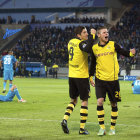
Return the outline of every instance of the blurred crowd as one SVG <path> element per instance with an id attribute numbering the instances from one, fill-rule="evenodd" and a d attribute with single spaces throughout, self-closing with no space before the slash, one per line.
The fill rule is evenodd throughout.
<path id="1" fill-rule="evenodd" d="M 6 24 L 7 22 L 7 20 L 3 17 L 4 18 L 0 18 L 0 24 Z"/>
<path id="2" fill-rule="evenodd" d="M 125 12 L 125 13 L 121 19 L 120 18 L 120 22 L 118 22 L 116 26 L 113 27 L 110 31 L 110 35 L 111 39 L 116 41 L 124 47 L 128 49 L 133 48 L 138 48 L 138 47 L 140 44 L 140 21 L 139 23 L 140 19 L 140 5 L 138 5 L 128 12 Z"/>
<path id="3" fill-rule="evenodd" d="M 80 18 L 70 17 L 72 18 L 61 18 L 63 19 L 59 20 L 59 23 L 106 23 L 106 19 L 103 17 L 97 18 L 99 17 L 88 17 L 90 18 L 86 17 Z"/>
<path id="4" fill-rule="evenodd" d="M 62 66 L 67 66 L 68 60 L 67 44 L 70 39 L 73 38 L 74 34 L 74 26 L 69 26 L 64 29 L 64 30 L 58 27 L 50 27 L 36 28 L 30 32 L 30 35 L 24 40 L 19 40 L 16 45 L 13 49 L 14 52 L 19 61 L 26 62 L 43 62 L 44 65 L 51 66 L 55 63 L 56 63 Z M 110 40 L 116 41 L 118 43 L 124 48 L 128 49 L 135 48 L 137 52 L 136 56 L 132 59 L 127 59 L 123 58 L 125 57 L 119 56 L 119 60 L 122 65 L 124 65 L 129 62 L 133 65 L 137 64 L 137 56 L 139 55 L 140 51 L 140 20 L 140 5 L 133 7 L 129 12 L 125 12 L 125 13 L 117 24 L 117 25 L 112 27 L 109 32 L 110 36 Z M 86 17 L 81 19 L 77 18 L 65 18 L 60 20 L 59 22 L 62 23 L 67 23 L 70 25 L 69 23 L 106 23 L 106 20 L 103 18 L 88 18 Z M 32 23 L 47 23 L 47 21 L 42 22 L 42 21 L 37 20 L 39 21 L 32 21 Z M 0 18 L 0 22 L 5 22 L 5 20 Z M 30 23 L 28 21 L 24 21 L 24 23 Z M 19 23 L 23 23 L 22 21 L 19 21 Z M 88 31 L 89 29 L 91 27 L 88 27 Z"/>
<path id="5" fill-rule="evenodd" d="M 4 18 L 0 18 L 0 24 L 46 24 L 46 23 L 50 24 L 52 22 L 49 20 L 43 20 L 45 21 L 39 20 L 35 20 L 34 18 L 30 20 L 32 21 L 26 20 L 20 20 L 16 21 L 16 19 L 13 19 L 10 15 L 8 21 L 7 19 L 3 17 Z M 8 18 L 8 17 L 7 16 L 7 18 Z"/>
<path id="6" fill-rule="evenodd" d="M 31 33 L 24 41 L 20 40 L 18 42 L 16 46 L 16 47 L 13 48 L 13 50 L 17 58 L 19 58 L 19 61 L 30 62 L 44 62 L 42 63 L 48 66 L 52 66 L 53 62 L 54 63 L 65 65 L 67 64 L 68 60 L 67 44 L 69 40 L 73 35 L 73 28 L 71 27 L 66 27 L 65 29 L 65 33 L 61 28 L 51 27 L 47 27 L 43 28 L 35 28 Z"/>
<path id="7" fill-rule="evenodd" d="M 106 19 L 103 17 L 97 18 L 99 17 L 85 17 L 81 18 L 71 17 L 66 18 L 68 17 L 64 18 L 62 18 L 57 21 L 59 23 L 106 23 Z M 22 20 L 16 21 L 16 19 L 14 19 L 10 16 L 6 17 L 9 19 L 7 21 L 7 19 L 3 17 L 4 18 L 0 18 L 0 24 L 47 24 L 45 23 L 51 24 L 51 21 L 49 20 L 38 20 L 34 18 L 36 17 L 32 18 L 31 17 L 31 21 L 27 20 Z"/>
<path id="8" fill-rule="evenodd" d="M 119 57 L 120 61 L 120 63 L 125 63 L 125 66 L 128 62 L 129 63 L 133 65 L 135 65 L 139 62 L 137 62 L 137 58 L 140 52 L 140 20 L 140 5 L 137 5 L 133 7 L 129 12 L 125 12 L 121 19 L 120 20 L 117 24 L 116 26 L 112 27 L 109 33 L 110 33 L 110 40 L 114 40 L 115 41 L 121 45 L 121 47 L 128 49 L 128 50 L 134 48 L 136 49 L 136 57 L 135 57 L 132 59 L 128 59 L 128 58 L 123 60 L 123 57 Z"/>

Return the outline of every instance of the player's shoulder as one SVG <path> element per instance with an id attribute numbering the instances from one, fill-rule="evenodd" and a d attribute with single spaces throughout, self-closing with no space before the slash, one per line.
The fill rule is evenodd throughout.
<path id="1" fill-rule="evenodd" d="M 112 45 L 113 43 L 115 47 L 120 47 L 121 46 L 118 42 L 114 41 L 109 41 Z"/>
<path id="2" fill-rule="evenodd" d="M 77 38 L 74 38 L 69 41 L 70 42 L 80 42 L 83 41 Z"/>
<path id="3" fill-rule="evenodd" d="M 82 41 L 80 39 L 74 38 L 70 40 L 68 44 L 68 45 L 73 46 L 77 47 L 76 46 Z"/>
<path id="4" fill-rule="evenodd" d="M 8 55 L 8 54 L 3 57 L 11 57 L 11 55 Z"/>
<path id="5" fill-rule="evenodd" d="M 7 56 L 7 55 L 5 55 L 1 57 L 3 58 L 1 59 L 5 59 Z"/>
<path id="6" fill-rule="evenodd" d="M 16 56 L 10 55 L 10 56 L 13 60 L 15 57 Z"/>
<path id="7" fill-rule="evenodd" d="M 115 43 L 115 41 L 111 40 L 109 40 L 108 43 Z"/>
<path id="8" fill-rule="evenodd" d="M 4 55 L 3 58 L 8 56 L 9 55 Z"/>
<path id="9" fill-rule="evenodd" d="M 99 46 L 99 45 L 100 44 L 96 43 L 94 44 L 93 44 L 92 48 L 95 48 Z"/>
<path id="10" fill-rule="evenodd" d="M 106 46 L 110 45 L 111 46 L 115 46 L 115 41 L 108 40 L 110 41 L 106 42 Z"/>

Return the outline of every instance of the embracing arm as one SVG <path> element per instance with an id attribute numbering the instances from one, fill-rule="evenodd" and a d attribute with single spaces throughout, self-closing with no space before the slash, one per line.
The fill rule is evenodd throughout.
<path id="1" fill-rule="evenodd" d="M 93 87 L 95 86 L 95 84 L 93 80 L 93 77 L 95 73 L 96 69 L 96 58 L 94 54 L 93 53 L 92 51 L 91 56 L 91 62 L 89 68 L 89 72 L 90 82 Z"/>

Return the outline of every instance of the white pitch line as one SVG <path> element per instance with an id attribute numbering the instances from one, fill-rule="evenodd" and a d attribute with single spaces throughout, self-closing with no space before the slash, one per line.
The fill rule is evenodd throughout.
<path id="1" fill-rule="evenodd" d="M 37 119 L 30 119 L 16 118 L 10 118 L 0 117 L 0 120 L 11 120 L 24 121 L 37 121 L 50 122 L 62 122 L 59 120 L 51 120 Z M 135 127 L 140 127 L 140 125 L 134 125 L 120 124 L 115 124 L 118 125 L 122 126 Z M 98 123 L 90 122 L 86 122 L 90 124 L 98 125 Z M 69 121 L 75 123 L 79 123 L 79 121 Z M 111 125 L 108 123 L 104 124 L 107 125 Z"/>

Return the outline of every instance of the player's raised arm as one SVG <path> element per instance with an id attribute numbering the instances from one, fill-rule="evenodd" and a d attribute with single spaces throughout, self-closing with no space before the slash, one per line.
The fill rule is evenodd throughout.
<path id="1" fill-rule="evenodd" d="M 94 44 L 96 32 L 96 30 L 92 28 L 90 31 L 90 33 L 88 37 L 88 40 L 84 41 L 82 41 L 79 45 L 80 49 L 85 52 L 90 53 L 91 53 L 93 44 Z"/>
<path id="2" fill-rule="evenodd" d="M 121 48 L 119 44 L 115 43 L 115 46 L 114 44 L 116 52 L 127 57 L 133 57 L 134 56 L 136 52 L 134 48 L 129 50 L 129 51 L 122 48 Z"/>

